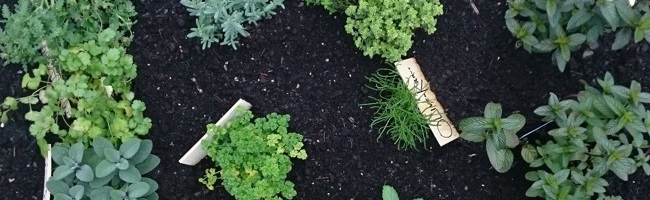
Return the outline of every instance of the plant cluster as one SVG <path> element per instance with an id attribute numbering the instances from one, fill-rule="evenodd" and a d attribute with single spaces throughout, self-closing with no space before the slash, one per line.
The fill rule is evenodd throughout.
<path id="1" fill-rule="evenodd" d="M 250 24 L 255 24 L 263 18 L 269 19 L 276 14 L 274 10 L 279 7 L 284 8 L 283 0 L 180 0 L 181 4 L 185 5 L 191 16 L 197 17 L 196 22 L 196 27 L 191 29 L 191 33 L 187 35 L 190 38 L 199 37 L 201 40 L 203 50 L 210 47 L 212 43 L 218 42 L 222 45 L 230 45 L 236 50 L 239 36 L 247 37 L 250 35 L 246 30 L 243 24 L 246 22 Z"/>
<path id="2" fill-rule="evenodd" d="M 605 196 L 605 188 L 609 184 L 603 177 L 611 172 L 622 180 L 627 181 L 629 175 L 635 172 L 638 168 L 642 168 L 646 174 L 650 175 L 650 170 L 648 150 L 650 147 L 645 137 L 650 129 L 650 111 L 645 109 L 644 103 L 650 103 L 650 93 L 642 92 L 640 83 L 633 81 L 629 87 L 616 85 L 611 74 L 607 73 L 603 79 L 597 79 L 600 89 L 586 85 L 585 90 L 580 92 L 575 99 L 559 100 L 555 94 L 551 94 L 547 105 L 537 108 L 534 113 L 544 117 L 545 121 L 553 121 L 558 127 L 547 132 L 553 139 L 544 143 L 539 141 L 523 145 L 521 152 L 522 158 L 534 168 L 539 168 L 526 173 L 526 179 L 534 182 L 526 192 L 527 197 L 542 197 L 548 199 L 589 199 L 595 196 L 599 198 L 617 198 Z"/>
<path id="3" fill-rule="evenodd" d="M 130 19 L 135 16 L 135 8 L 129 0 L 87 0 L 65 1 L 49 1 L 19 0 L 13 13 L 7 5 L 3 5 L 2 10 L 4 29 L 0 29 L 0 55 L 6 65 L 10 63 L 21 64 L 26 68 L 32 65 L 47 62 L 46 56 L 40 53 L 42 42 L 46 41 L 52 51 L 50 56 L 54 57 L 58 56 L 59 49 L 65 49 L 71 46 L 96 39 L 98 33 L 107 28 L 113 29 L 117 34 L 109 43 L 127 47 L 131 40 L 130 29 L 134 22 Z"/>
<path id="4" fill-rule="evenodd" d="M 351 5 L 345 11 L 347 17 L 345 29 L 347 33 L 353 36 L 356 46 L 361 49 L 366 56 L 372 57 L 377 54 L 390 63 L 398 61 L 405 55 L 412 45 L 412 38 L 414 29 L 422 27 L 428 34 L 432 34 L 436 30 L 435 26 L 437 22 L 436 17 L 443 14 L 443 8 L 441 3 L 437 0 L 359 0 L 357 5 Z"/>
<path id="5" fill-rule="evenodd" d="M 287 175 L 292 167 L 290 158 L 307 159 L 307 153 L 303 148 L 302 135 L 288 131 L 289 115 L 268 114 L 265 118 L 258 118 L 251 122 L 253 115 L 250 111 L 239 108 L 237 112 L 237 116 L 224 127 L 208 124 L 207 130 L 210 140 L 205 140 L 202 144 L 203 148 L 208 152 L 208 156 L 221 168 L 216 174 L 208 170 L 205 178 L 200 181 L 210 187 L 216 182 L 216 176 L 223 181 L 222 183 L 226 190 L 237 199 L 292 199 L 296 194 L 293 183 L 287 180 Z"/>
<path id="6" fill-rule="evenodd" d="M 345 11 L 349 6 L 354 5 L 355 5 L 356 1 L 357 0 L 306 0 L 307 5 L 321 5 L 332 14 L 339 12 L 345 12 Z"/>
<path id="7" fill-rule="evenodd" d="M 76 143 L 70 146 L 61 142 L 52 147 L 52 159 L 58 165 L 53 173 L 52 177 L 46 182 L 46 187 L 52 194 L 55 200 L 62 199 L 78 200 L 89 199 L 93 200 L 106 199 L 120 200 L 125 199 L 145 199 L 150 200 L 159 199 L 157 194 L 158 184 L 153 180 L 141 176 L 151 171 L 159 164 L 160 160 L 157 156 L 151 154 L 153 143 L 149 140 L 131 139 L 126 141 L 117 148 L 105 138 L 99 137 L 94 140 L 91 148 L 86 148 L 83 143 Z"/>
<path id="8" fill-rule="evenodd" d="M 29 95 L 21 97 L 6 97 L 0 106 L 0 123 L 7 123 L 9 119 L 8 112 L 19 108 L 19 104 L 27 105 L 29 109 L 24 118 L 33 122 L 28 130 L 36 138 L 42 154 L 46 155 L 47 141 L 43 138 L 50 133 L 57 135 L 64 143 L 69 145 L 79 142 L 89 144 L 94 138 L 105 137 L 114 144 L 138 136 L 147 134 L 151 126 L 151 120 L 143 115 L 145 104 L 141 101 L 134 99 L 135 94 L 131 90 L 131 82 L 136 76 L 136 67 L 131 56 L 126 53 L 126 48 L 131 40 L 130 29 L 133 24 L 131 18 L 136 14 L 132 2 L 125 0 L 106 1 L 102 0 L 45 1 L 20 0 L 12 13 L 5 4 L 3 11 L 6 23 L 0 34 L 0 50 L 4 51 L 1 55 L 6 63 L 22 63 L 25 70 L 21 83 L 22 88 L 32 91 Z"/>
<path id="9" fill-rule="evenodd" d="M 508 0 L 509 8 L 505 15 L 507 28 L 520 42 L 528 52 L 552 52 L 552 59 L 560 71 L 564 71 L 566 64 L 571 59 L 571 52 L 579 49 L 585 42 L 592 48 L 598 48 L 598 38 L 606 32 L 616 32 L 614 41 L 611 47 L 612 50 L 620 49 L 632 42 L 639 42 L 643 40 L 650 41 L 650 2 L 643 1 L 630 5 L 628 0 L 572 0 L 568 1 L 550 0 Z"/>
<path id="10" fill-rule="evenodd" d="M 400 150 L 409 149 L 417 149 L 418 144 L 422 144 L 426 146 L 426 142 L 429 137 L 429 123 L 432 116 L 424 116 L 419 110 L 417 106 L 419 102 L 414 96 L 412 91 L 402 80 L 398 73 L 395 69 L 385 69 L 379 71 L 367 78 L 369 82 L 368 88 L 379 93 L 377 97 L 371 97 L 372 103 L 364 104 L 375 110 L 371 126 L 381 125 L 379 137 L 380 138 L 384 135 L 388 135 L 394 142 Z"/>
<path id="11" fill-rule="evenodd" d="M 388 185 L 384 185 L 382 189 L 382 199 L 385 200 L 398 200 L 400 199 L 397 192 L 392 186 Z M 423 198 L 417 198 L 413 200 L 423 200 Z"/>
<path id="12" fill-rule="evenodd" d="M 520 114 L 514 114 L 502 119 L 502 109 L 500 104 L 490 102 L 486 105 L 483 117 L 471 117 L 463 119 L 458 125 L 462 133 L 461 137 L 466 140 L 473 142 L 486 142 L 486 150 L 490 162 L 497 171 L 503 173 L 511 168 L 514 157 L 512 151 L 508 148 L 515 148 L 520 142 L 516 134 L 525 124 L 525 117 Z"/>

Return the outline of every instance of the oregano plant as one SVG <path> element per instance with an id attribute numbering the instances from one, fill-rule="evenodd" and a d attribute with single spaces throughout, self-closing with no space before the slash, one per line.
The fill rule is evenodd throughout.
<path id="1" fill-rule="evenodd" d="M 209 187 L 214 184 L 217 176 L 221 181 L 226 190 L 237 199 L 292 199 L 296 194 L 293 183 L 286 178 L 292 167 L 291 158 L 306 159 L 308 155 L 303 148 L 302 135 L 288 131 L 289 116 L 272 113 L 263 118 L 257 118 L 253 121 L 253 115 L 251 111 L 238 108 L 236 117 L 223 127 L 212 124 L 207 124 L 207 133 L 211 139 L 205 140 L 202 144 L 208 155 L 220 169 L 216 173 L 207 169 L 205 178 L 200 179 L 200 182 L 205 184 Z"/>
<path id="2" fill-rule="evenodd" d="M 533 141 L 522 145 L 521 155 L 532 169 L 524 176 L 533 183 L 526 193 L 527 197 L 539 197 L 549 199 L 621 199 L 617 196 L 609 196 L 605 195 L 608 182 L 604 177 L 610 173 L 625 181 L 641 167 L 646 175 L 650 175 L 650 156 L 648 152 L 650 148 L 646 135 L 650 129 L 650 111 L 646 109 L 644 104 L 650 103 L 650 93 L 642 92 L 641 86 L 637 81 L 632 81 L 629 87 L 615 84 L 613 77 L 610 73 L 606 73 L 603 79 L 597 80 L 600 89 L 588 85 L 572 99 L 561 100 L 552 92 L 546 105 L 537 108 L 534 112 L 538 115 L 542 116 L 544 121 L 553 122 L 556 127 L 548 131 L 549 140 L 543 141 Z M 472 141 L 479 141 L 479 138 L 470 133 L 463 132 L 461 136 Z"/>

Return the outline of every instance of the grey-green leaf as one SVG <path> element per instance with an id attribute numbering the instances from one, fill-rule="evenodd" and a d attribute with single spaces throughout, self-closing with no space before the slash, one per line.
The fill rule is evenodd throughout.
<path id="1" fill-rule="evenodd" d="M 95 175 L 92 169 L 89 165 L 82 165 L 76 172 L 76 178 L 84 182 L 90 182 L 94 179 Z"/>
<path id="2" fill-rule="evenodd" d="M 399 198 L 398 194 L 394 188 L 388 185 L 384 185 L 382 191 L 382 199 L 385 200 L 399 200 Z"/>
<path id="3" fill-rule="evenodd" d="M 104 154 L 107 161 L 114 163 L 118 162 L 121 156 L 120 157 L 120 152 L 114 149 L 109 148 L 105 148 L 107 149 L 104 149 Z"/>
<path id="4" fill-rule="evenodd" d="M 137 167 L 141 174 L 146 174 L 153 170 L 160 162 L 160 158 L 154 155 L 149 155 L 142 163 L 135 165 Z"/>
<path id="5" fill-rule="evenodd" d="M 95 152 L 100 158 L 104 158 L 104 149 L 108 148 L 113 149 L 115 149 L 114 148 L 111 142 L 104 138 L 100 137 L 99 138 L 95 138 L 93 142 L 93 148 Z"/>
<path id="6" fill-rule="evenodd" d="M 139 139 L 133 138 L 135 139 L 130 139 L 126 141 L 121 145 L 119 150 L 121 154 L 123 157 L 128 159 L 132 157 L 137 153 L 139 148 L 140 148 L 141 140 Z"/>
<path id="7" fill-rule="evenodd" d="M 99 178 L 104 177 L 108 175 L 112 172 L 116 170 L 116 165 L 105 160 L 102 160 L 96 167 L 95 172 L 97 177 Z"/>
<path id="8" fill-rule="evenodd" d="M 524 116 L 520 114 L 515 114 L 511 115 L 506 118 L 502 119 L 502 125 L 503 129 L 510 130 L 508 131 L 516 132 L 522 129 L 525 124 L 526 120 Z"/>
<path id="9" fill-rule="evenodd" d="M 77 163 L 81 163 L 83 158 L 84 148 L 83 144 L 81 143 L 77 143 L 73 145 L 72 145 L 69 150 L 68 157 L 69 157 L 74 161 Z"/>
<path id="10" fill-rule="evenodd" d="M 617 50 L 622 48 L 628 44 L 631 41 L 632 37 L 632 32 L 630 29 L 626 28 L 621 28 L 616 34 L 616 36 L 611 49 L 613 50 Z"/>
<path id="11" fill-rule="evenodd" d="M 143 182 L 138 182 L 128 186 L 127 190 L 127 194 L 129 198 L 138 198 L 143 196 L 149 191 L 150 187 L 147 183 Z"/>
<path id="12" fill-rule="evenodd" d="M 119 175 L 120 179 L 124 180 L 125 182 L 132 183 L 140 182 L 142 173 L 135 167 L 133 166 L 131 166 L 125 170 L 119 170 Z"/>
<path id="13" fill-rule="evenodd" d="M 84 194 L 84 187 L 80 185 L 78 185 L 71 187 L 68 194 L 76 200 L 81 200 Z"/>
<path id="14" fill-rule="evenodd" d="M 50 193 L 54 194 L 61 193 L 67 194 L 70 188 L 69 187 L 66 183 L 60 180 L 48 180 L 46 183 L 46 187 Z"/>
<path id="15" fill-rule="evenodd" d="M 138 164 L 144 161 L 151 153 L 153 146 L 153 144 L 151 140 L 143 140 L 140 142 L 140 146 L 138 150 L 135 155 L 128 159 L 130 164 Z"/>
<path id="16" fill-rule="evenodd" d="M 584 8 L 583 9 L 579 9 L 576 13 L 572 15 L 567 24 L 567 30 L 571 30 L 573 29 L 581 26 L 591 19 L 593 15 L 592 13 L 587 10 L 589 9 Z"/>
<path id="17" fill-rule="evenodd" d="M 538 155 L 536 149 L 533 145 L 530 144 L 526 144 L 522 149 L 521 153 L 522 157 L 527 163 L 531 163 L 536 159 Z"/>
<path id="18" fill-rule="evenodd" d="M 502 113 L 502 109 L 500 104 L 491 102 L 487 104 L 484 110 L 484 117 L 488 119 L 497 119 L 501 118 Z"/>

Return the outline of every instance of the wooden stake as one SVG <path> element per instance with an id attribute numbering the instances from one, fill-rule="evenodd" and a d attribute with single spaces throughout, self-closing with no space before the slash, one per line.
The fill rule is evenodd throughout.
<path id="1" fill-rule="evenodd" d="M 429 83 L 424 76 L 419 65 L 414 58 L 409 58 L 395 63 L 397 69 L 402 79 L 412 91 L 419 102 L 418 107 L 422 114 L 430 119 L 429 126 L 440 146 L 442 146 L 458 138 L 459 135 L 452 122 L 449 120 L 441 103 L 437 101 L 435 94 L 432 91 Z"/>
<path id="2" fill-rule="evenodd" d="M 204 140 L 209 139 L 207 133 L 178 161 L 181 163 L 187 165 L 194 166 L 202 159 L 207 155 L 207 152 L 202 149 L 201 142 Z M 251 109 L 252 105 L 244 100 L 239 99 L 224 115 L 216 124 L 218 126 L 224 126 L 235 117 L 235 112 L 238 107 L 246 109 Z"/>
<path id="3" fill-rule="evenodd" d="M 47 188 L 46 187 L 46 183 L 49 179 L 51 177 L 52 171 L 52 164 L 51 149 L 51 145 L 48 144 L 48 151 L 47 155 L 45 159 L 44 174 L 43 193 L 43 200 L 50 200 L 51 195 Z"/>

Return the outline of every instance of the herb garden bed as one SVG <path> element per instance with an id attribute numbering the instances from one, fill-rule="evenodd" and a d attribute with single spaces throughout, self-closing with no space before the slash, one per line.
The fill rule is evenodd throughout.
<path id="1" fill-rule="evenodd" d="M 153 141 L 153 154 L 160 156 L 161 164 L 146 176 L 158 181 L 160 199 L 232 199 L 230 195 L 218 184 L 213 192 L 197 181 L 213 163 L 206 159 L 195 166 L 184 166 L 177 161 L 206 131 L 206 124 L 216 122 L 240 97 L 254 105 L 251 110 L 257 115 L 275 112 L 291 115 L 290 129 L 303 134 L 307 160 L 293 160 L 293 168 L 288 177 L 295 183 L 296 199 L 380 199 L 382 185 L 391 184 L 403 197 L 433 199 L 522 199 L 532 183 L 523 177 L 528 167 L 516 150 L 512 172 L 501 174 L 492 169 L 482 144 L 470 143 L 459 139 L 440 148 L 432 137 L 427 141 L 427 148 L 419 151 L 398 151 L 387 137 L 377 140 L 377 129 L 370 127 L 373 110 L 359 104 L 369 103 L 374 92 L 365 87 L 366 78 L 378 69 L 388 67 L 378 56 L 371 60 L 355 47 L 353 39 L 345 32 L 345 15 L 330 15 L 320 6 L 309 6 L 298 0 L 284 1 L 285 9 L 278 9 L 274 17 L 249 28 L 250 37 L 242 39 L 238 50 L 218 45 L 202 50 L 198 39 L 185 38 L 195 21 L 178 1 L 133 0 L 137 13 L 133 41 L 128 50 L 139 68 L 133 87 L 136 98 L 148 104 L 144 114 L 152 120 L 152 127 L 147 137 Z M 548 93 L 553 92 L 564 98 L 583 89 L 581 80 L 594 85 L 594 79 L 610 71 L 619 85 L 628 85 L 631 80 L 638 80 L 646 92 L 650 87 L 650 45 L 644 42 L 629 45 L 618 51 L 602 48 L 596 49 L 592 57 L 571 60 L 562 74 L 553 66 L 548 54 L 531 54 L 515 47 L 516 40 L 505 26 L 504 14 L 508 7 L 504 0 L 441 0 L 445 13 L 438 17 L 437 30 L 432 36 L 418 30 L 408 55 L 416 57 L 424 73 L 451 120 L 456 124 L 463 118 L 481 114 L 486 103 L 494 101 L 502 104 L 505 116 L 517 111 L 527 117 L 524 133 L 544 123 L 533 113 L 534 109 L 547 103 Z M 43 159 L 33 138 L 28 131 L 29 124 L 24 118 L 25 106 L 17 112 L 11 112 L 9 121 L 0 131 L 0 191 L 5 199 L 41 199 Z M 648 179 L 640 169 L 625 183 L 611 174 L 605 177 L 611 182 L 607 193 L 620 195 L 625 199 L 644 198 L 650 191 L 644 186 Z M 0 97 L 26 95 L 27 91 L 21 89 L 22 68 L 18 66 L 0 67 Z M 608 47 L 614 39 L 606 37 L 600 45 Z"/>

